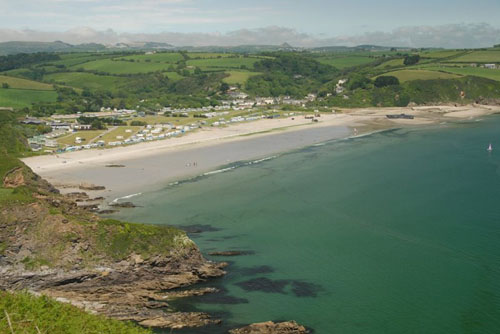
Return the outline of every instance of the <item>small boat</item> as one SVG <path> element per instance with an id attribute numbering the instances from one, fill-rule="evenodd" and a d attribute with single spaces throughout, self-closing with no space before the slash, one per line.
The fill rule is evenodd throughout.
<path id="1" fill-rule="evenodd" d="M 487 151 L 491 152 L 493 150 L 492 145 L 490 142 L 488 149 L 487 147 Z"/>

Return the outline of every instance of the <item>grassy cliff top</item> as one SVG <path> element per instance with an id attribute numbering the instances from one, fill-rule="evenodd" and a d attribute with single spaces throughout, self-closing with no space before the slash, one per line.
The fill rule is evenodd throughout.
<path id="1" fill-rule="evenodd" d="M 116 320 L 112 320 L 102 316 L 90 314 L 71 305 L 58 302 L 46 297 L 37 297 L 24 292 L 16 293 L 0 292 L 0 333 L 13 333 L 36 334 L 40 333 L 61 334 L 86 334 L 95 333 L 118 334 L 151 334 L 150 330 L 139 327 L 131 323 Z"/>

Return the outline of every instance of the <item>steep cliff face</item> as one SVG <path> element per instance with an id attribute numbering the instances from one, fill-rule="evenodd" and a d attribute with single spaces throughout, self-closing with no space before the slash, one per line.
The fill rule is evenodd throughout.
<path id="1" fill-rule="evenodd" d="M 6 172 L 0 194 L 0 289 L 17 290 L 27 289 L 57 298 L 89 310 L 119 319 L 136 321 L 146 326 L 170 327 L 199 326 L 215 322 L 208 315 L 199 313 L 167 313 L 169 299 L 180 296 L 178 292 L 168 294 L 171 290 L 185 287 L 210 278 L 224 275 L 223 265 L 206 261 L 199 250 L 183 231 L 170 227 L 135 224 L 102 219 L 92 213 L 80 208 L 70 199 L 61 195 L 48 183 L 40 178 L 26 166 L 22 165 Z M 215 289 L 193 289 L 183 295 L 210 293 Z"/>

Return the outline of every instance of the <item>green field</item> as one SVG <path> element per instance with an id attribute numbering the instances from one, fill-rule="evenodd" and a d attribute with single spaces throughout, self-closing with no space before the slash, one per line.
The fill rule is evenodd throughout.
<path id="1" fill-rule="evenodd" d="M 466 67 L 462 68 L 458 67 L 435 67 L 430 67 L 429 70 L 436 70 L 445 71 L 451 73 L 467 76 L 473 76 L 482 77 L 498 81 L 500 81 L 500 69 L 488 69 L 482 68 Z"/>
<path id="2" fill-rule="evenodd" d="M 95 71 L 112 74 L 132 74 L 147 73 L 159 71 L 167 71 L 171 64 L 166 63 L 144 62 L 136 62 L 122 61 L 107 59 L 101 60 L 93 61 L 71 67 L 71 69 L 76 70 L 81 68 L 88 71 Z"/>
<path id="3" fill-rule="evenodd" d="M 10 87 L 11 88 L 19 89 L 38 90 L 43 90 L 47 91 L 54 90 L 53 86 L 49 84 L 42 83 L 35 81 L 12 77 L 0 75 L 0 88 L 2 83 L 7 83 Z"/>
<path id="4" fill-rule="evenodd" d="M 255 62 L 260 60 L 257 58 L 239 56 L 241 57 L 212 58 L 200 59 L 191 60 L 187 61 L 187 65 L 192 66 L 199 67 L 203 70 L 232 69 L 238 69 L 245 65 L 248 69 L 252 69 Z"/>
<path id="5" fill-rule="evenodd" d="M 404 65 L 404 59 L 402 58 L 398 58 L 400 59 L 395 59 L 389 60 L 381 64 L 376 67 L 377 69 L 381 69 L 395 67 L 403 67 Z"/>
<path id="6" fill-rule="evenodd" d="M 375 59 L 367 57 L 358 56 L 354 56 L 350 57 L 346 56 L 347 57 L 321 57 L 316 59 L 321 63 L 333 66 L 339 69 L 342 69 L 362 65 L 370 63 L 374 61 Z"/>
<path id="7" fill-rule="evenodd" d="M 261 74 L 259 72 L 241 71 L 228 71 L 229 76 L 223 79 L 223 81 L 229 84 L 244 84 L 250 77 Z"/>
<path id="8" fill-rule="evenodd" d="M 113 90 L 117 89 L 121 85 L 125 83 L 127 79 L 122 77 L 100 75 L 96 75 L 91 73 L 79 72 L 61 72 L 44 76 L 44 80 L 51 82 L 52 80 L 56 83 L 79 88 L 86 88 L 96 90 L 100 89 Z"/>
<path id="9" fill-rule="evenodd" d="M 129 56 L 117 58 L 114 59 L 117 59 L 132 60 L 140 62 L 145 62 L 150 61 L 148 62 L 165 63 L 174 64 L 181 60 L 185 59 L 184 58 L 180 53 L 175 53 L 172 52 L 168 53 L 159 53 L 147 55 L 146 54 Z"/>
<path id="10" fill-rule="evenodd" d="M 195 59 L 200 58 L 200 59 L 211 58 L 223 58 L 236 56 L 234 54 L 230 53 L 214 53 L 194 52 L 190 52 L 192 53 L 188 53 L 188 55 L 191 59 Z"/>
<path id="11" fill-rule="evenodd" d="M 19 108 L 30 107 L 32 103 L 41 102 L 55 102 L 57 98 L 57 93 L 54 91 L 34 90 L 16 89 L 0 89 L 0 107 L 8 107 Z"/>
<path id="12" fill-rule="evenodd" d="M 451 79 L 461 77 L 458 75 L 449 73 L 445 73 L 436 71 L 424 70 L 400 70 L 382 74 L 385 76 L 394 76 L 398 78 L 400 82 L 404 82 L 418 80 L 422 80 L 445 79 Z"/>
<path id="13" fill-rule="evenodd" d="M 71 57 L 65 57 L 61 56 L 63 59 L 56 61 L 49 62 L 49 64 L 58 65 L 63 65 L 67 67 L 69 67 L 88 62 L 98 60 L 103 58 L 107 58 L 110 56 L 108 55 L 89 55 L 85 54 L 85 56 L 84 56 L 76 54 L 75 55 L 71 55 Z"/>
<path id="14" fill-rule="evenodd" d="M 490 51 L 474 51 L 459 57 L 449 61 L 453 62 L 466 62 L 489 63 L 500 63 L 500 51 L 498 50 Z"/>
<path id="15" fill-rule="evenodd" d="M 92 130 L 88 131 L 80 131 L 57 139 L 57 143 L 64 145 L 82 145 L 89 144 L 91 140 L 96 138 L 100 135 L 106 131 L 104 130 Z M 80 144 L 76 144 L 75 141 L 77 137 L 79 137 L 83 139 L 82 143 Z"/>
<path id="16" fill-rule="evenodd" d="M 421 57 L 436 59 L 454 57 L 465 53 L 464 51 L 450 50 L 441 50 L 439 51 L 433 51 L 421 53 Z"/>
<path id="17" fill-rule="evenodd" d="M 163 74 L 169 78 L 169 79 L 173 81 L 177 81 L 183 79 L 184 77 L 180 75 L 176 72 L 164 72 Z"/>

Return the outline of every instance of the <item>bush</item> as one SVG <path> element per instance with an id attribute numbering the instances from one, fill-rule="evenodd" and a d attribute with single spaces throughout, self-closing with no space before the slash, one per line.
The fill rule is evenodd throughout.
<path id="1" fill-rule="evenodd" d="M 409 65 L 413 65 L 418 63 L 420 59 L 420 56 L 418 55 L 409 55 L 404 58 L 404 65 L 409 66 Z"/>
<path id="2" fill-rule="evenodd" d="M 377 77 L 374 83 L 375 86 L 379 88 L 389 86 L 398 85 L 400 84 L 399 79 L 393 76 L 380 76 L 378 77 Z"/>
<path id="3" fill-rule="evenodd" d="M 131 121 L 130 125 L 133 126 L 146 126 L 147 124 L 147 123 L 143 121 L 133 120 L 135 121 Z"/>
<path id="4" fill-rule="evenodd" d="M 11 87 L 10 86 L 8 83 L 2 83 L 2 87 L 3 89 L 7 89 Z"/>
<path id="5" fill-rule="evenodd" d="M 348 89 L 350 90 L 354 90 L 359 88 L 362 89 L 366 89 L 371 82 L 371 80 L 370 79 L 358 74 L 354 74 L 349 80 L 348 85 Z"/>

